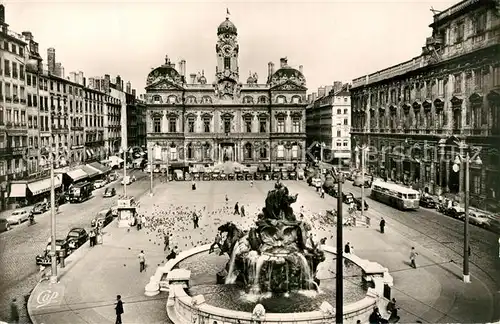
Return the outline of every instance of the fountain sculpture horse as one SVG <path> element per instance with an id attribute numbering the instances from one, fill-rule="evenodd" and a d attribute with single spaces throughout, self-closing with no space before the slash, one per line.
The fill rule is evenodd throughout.
<path id="1" fill-rule="evenodd" d="M 227 223 L 222 225 L 218 227 L 218 230 L 222 233 L 227 233 L 226 238 L 222 244 L 221 253 L 226 253 L 231 257 L 234 248 L 237 242 L 244 236 L 244 232 L 237 228 L 235 224 L 231 222 L 227 222 Z"/>

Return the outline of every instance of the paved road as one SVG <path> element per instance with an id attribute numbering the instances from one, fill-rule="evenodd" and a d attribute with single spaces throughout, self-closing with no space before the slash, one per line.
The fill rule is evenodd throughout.
<path id="1" fill-rule="evenodd" d="M 35 256 L 45 249 L 50 233 L 50 211 L 44 214 L 36 216 L 37 225 L 28 226 L 27 221 L 21 225 L 15 226 L 11 231 L 0 234 L 0 320 L 8 320 L 10 315 L 9 303 L 14 297 L 18 300 L 21 316 L 21 323 L 28 323 L 27 314 L 24 304 L 24 296 L 28 295 L 39 279 L 38 268 L 35 263 Z M 87 201 L 79 204 L 66 204 L 60 207 L 56 224 L 57 238 L 64 238 L 72 227 L 80 227 L 89 228 L 91 219 L 101 210 L 116 205 L 116 196 L 112 198 L 102 198 L 104 189 L 94 190 L 94 197 Z M 127 187 L 127 195 L 137 197 L 149 191 L 149 178 L 141 172 L 136 172 L 137 181 L 131 185 Z M 116 187 L 118 196 L 123 193 L 123 188 L 118 181 L 108 186 Z"/>
<path id="2" fill-rule="evenodd" d="M 413 241 L 427 248 L 437 254 L 448 259 L 453 260 L 461 267 L 463 252 L 463 221 L 444 215 L 432 209 L 420 208 L 416 211 L 401 211 L 373 200 L 369 197 L 371 190 L 365 188 L 365 195 L 370 208 L 366 215 L 375 216 L 376 224 L 371 224 L 378 227 L 378 221 L 382 216 L 386 219 L 388 227 L 393 226 L 395 230 L 403 234 Z M 492 232 L 471 224 L 470 228 L 471 256 L 471 274 L 481 275 L 481 272 L 495 282 L 499 288 L 500 282 L 500 259 L 498 253 L 498 235 Z M 345 181 L 343 192 L 351 192 L 358 198 L 361 194 L 361 188 L 352 186 L 352 182 Z"/>

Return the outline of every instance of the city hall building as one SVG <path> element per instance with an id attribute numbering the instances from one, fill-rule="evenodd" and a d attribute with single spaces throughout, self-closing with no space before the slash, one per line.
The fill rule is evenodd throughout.
<path id="1" fill-rule="evenodd" d="M 426 191 L 436 194 L 447 193 L 464 193 L 465 180 L 459 166 L 454 162 L 459 151 L 449 140 L 452 135 L 469 146 L 481 148 L 480 156 L 482 164 L 470 164 L 470 196 L 472 205 L 485 205 L 496 203 L 500 192 L 499 156 L 500 134 L 500 13 L 496 1 L 488 0 L 483 1 L 465 0 L 435 15 L 431 26 L 433 35 L 427 39 L 421 55 L 401 64 L 355 79 L 351 88 L 352 108 L 352 130 L 353 158 L 359 166 L 360 156 L 359 146 L 366 144 L 370 146 L 367 166 L 373 173 L 396 181 L 415 185 Z"/>
<path id="2" fill-rule="evenodd" d="M 216 73 L 214 82 L 208 80 L 204 72 L 186 75 L 186 61 L 182 60 L 176 68 L 167 56 L 164 64 L 151 71 L 147 78 L 146 94 L 147 106 L 147 142 L 148 152 L 154 152 L 153 156 L 155 167 L 176 169 L 189 167 L 194 168 L 212 166 L 228 161 L 238 162 L 246 167 L 265 167 L 268 171 L 285 168 L 289 170 L 304 166 L 306 153 L 305 134 L 306 81 L 302 72 L 302 65 L 297 70 L 288 65 L 286 57 L 280 60 L 280 65 L 276 70 L 273 63 L 268 63 L 268 75 L 265 82 L 260 82 L 257 73 L 250 73 L 245 83 L 240 81 L 238 33 L 236 26 L 227 18 L 217 27 L 216 60 Z"/>

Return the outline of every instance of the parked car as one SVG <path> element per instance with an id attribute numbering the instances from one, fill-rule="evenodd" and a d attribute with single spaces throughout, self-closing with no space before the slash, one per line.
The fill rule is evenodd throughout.
<path id="1" fill-rule="evenodd" d="M 461 219 L 463 220 L 465 216 L 465 212 L 464 208 L 463 208 L 458 205 L 453 205 L 455 206 L 447 207 L 444 210 L 444 214 L 448 216 L 450 216 L 454 218 Z"/>
<path id="2" fill-rule="evenodd" d="M 419 203 L 421 207 L 430 208 L 436 208 L 436 204 L 435 200 L 432 197 L 428 196 L 422 196 Z"/>
<path id="3" fill-rule="evenodd" d="M 0 232 L 9 231 L 11 228 L 9 223 L 7 219 L 3 218 L 0 218 Z"/>
<path id="4" fill-rule="evenodd" d="M 227 180 L 227 175 L 223 172 L 221 172 L 220 175 L 220 180 Z"/>
<path id="5" fill-rule="evenodd" d="M 103 196 L 104 197 L 112 197 L 116 195 L 116 189 L 111 187 L 107 187 L 109 188 L 106 188 L 104 193 Z"/>
<path id="6" fill-rule="evenodd" d="M 111 209 L 113 217 L 117 217 L 118 215 L 118 206 L 114 206 L 112 207 L 111 208 Z"/>
<path id="7" fill-rule="evenodd" d="M 365 173 L 364 178 L 364 187 L 366 188 L 370 188 L 371 186 L 373 181 L 373 177 L 370 175 Z M 355 176 L 353 182 L 353 186 L 357 187 L 361 187 L 363 182 L 362 179 L 363 181 L 361 174 L 359 174 Z"/>
<path id="8" fill-rule="evenodd" d="M 68 246 L 69 250 L 76 250 L 86 242 L 88 238 L 88 234 L 86 230 L 82 228 L 74 228 L 69 231 L 66 239 Z"/>
<path id="9" fill-rule="evenodd" d="M 42 214 L 48 210 L 50 209 L 50 203 L 44 202 L 40 202 L 36 204 L 32 207 L 31 213 L 35 215 L 38 214 Z"/>
<path id="10" fill-rule="evenodd" d="M 106 180 L 96 180 L 94 183 L 94 189 L 98 189 L 103 187 L 107 184 Z"/>
<path id="11" fill-rule="evenodd" d="M 111 208 L 110 208 L 99 211 L 97 214 L 91 222 L 91 227 L 95 227 L 98 223 L 100 228 L 102 228 L 106 226 L 113 221 L 114 217 L 113 216 L 113 212 Z"/>
<path id="12" fill-rule="evenodd" d="M 9 224 L 12 225 L 16 224 L 20 224 L 23 222 L 28 220 L 31 213 L 32 208 L 28 207 L 17 209 L 11 214 L 11 215 L 6 218 Z"/>
<path id="13" fill-rule="evenodd" d="M 133 177 L 127 176 L 126 176 L 122 179 L 121 184 L 124 185 L 129 185 L 133 182 L 135 181 Z"/>
<path id="14" fill-rule="evenodd" d="M 491 219 L 486 214 L 478 212 L 472 211 L 471 211 L 469 215 L 469 223 L 472 224 L 482 227 L 488 228 L 491 224 Z"/>
<path id="15" fill-rule="evenodd" d="M 361 197 L 356 197 L 358 198 L 354 198 L 354 202 L 356 206 L 357 210 L 359 210 L 360 212 L 362 204 L 361 203 Z M 365 211 L 368 210 L 369 206 L 366 201 L 366 199 L 362 202 L 364 202 L 364 209 Z"/>
<path id="16" fill-rule="evenodd" d="M 351 192 L 345 193 L 343 191 L 342 195 L 342 199 L 343 203 L 350 204 L 354 202 L 354 196 Z"/>
<path id="17" fill-rule="evenodd" d="M 36 256 L 36 264 L 38 265 L 42 265 L 46 266 L 51 264 L 51 258 L 50 254 L 51 248 L 51 242 L 49 238 L 49 241 L 46 246 L 46 249 L 40 254 Z M 67 241 L 63 239 L 56 239 L 56 252 L 65 249 L 68 256 L 71 252 L 71 251 L 68 247 Z M 59 254 L 56 254 L 58 263 L 60 260 Z"/>

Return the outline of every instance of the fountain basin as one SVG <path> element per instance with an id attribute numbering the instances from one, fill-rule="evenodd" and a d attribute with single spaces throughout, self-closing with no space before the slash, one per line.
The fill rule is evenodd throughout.
<path id="1" fill-rule="evenodd" d="M 191 256 L 201 255 L 208 250 L 210 245 L 203 245 L 181 253 L 175 260 L 171 260 L 164 266 L 158 268 L 155 278 L 165 290 L 169 290 L 169 299 L 167 303 L 167 312 L 170 319 L 176 324 L 191 323 L 195 320 L 201 323 L 255 323 L 256 319 L 262 324 L 266 323 L 281 324 L 310 324 L 331 323 L 335 322 L 335 315 L 331 307 L 323 307 L 331 304 L 325 299 L 326 303 L 314 303 L 310 305 L 313 310 L 305 311 L 298 311 L 293 308 L 293 312 L 277 313 L 266 309 L 266 313 L 257 318 L 251 311 L 242 311 L 231 305 L 229 309 L 212 305 L 216 293 L 206 293 L 204 297 L 190 295 L 189 293 L 201 292 L 199 283 L 214 277 L 208 274 L 205 279 L 195 274 L 191 277 L 188 289 L 184 289 L 182 285 L 165 283 L 162 277 L 172 269 L 185 265 L 189 265 Z M 355 300 L 344 305 L 344 323 L 355 323 L 358 319 L 365 323 L 376 304 L 380 309 L 384 309 L 387 302 L 383 295 L 385 285 L 392 286 L 392 278 L 385 268 L 376 263 L 361 259 L 353 255 L 344 255 L 355 266 L 360 268 L 361 281 L 369 283 L 372 288 L 368 288 L 364 295 L 353 294 L 361 300 Z M 335 255 L 335 247 L 323 246 L 326 255 L 330 257 Z M 214 264 L 212 270 L 205 265 L 205 272 L 220 270 L 219 266 Z M 190 269 L 194 274 L 196 269 Z"/>

